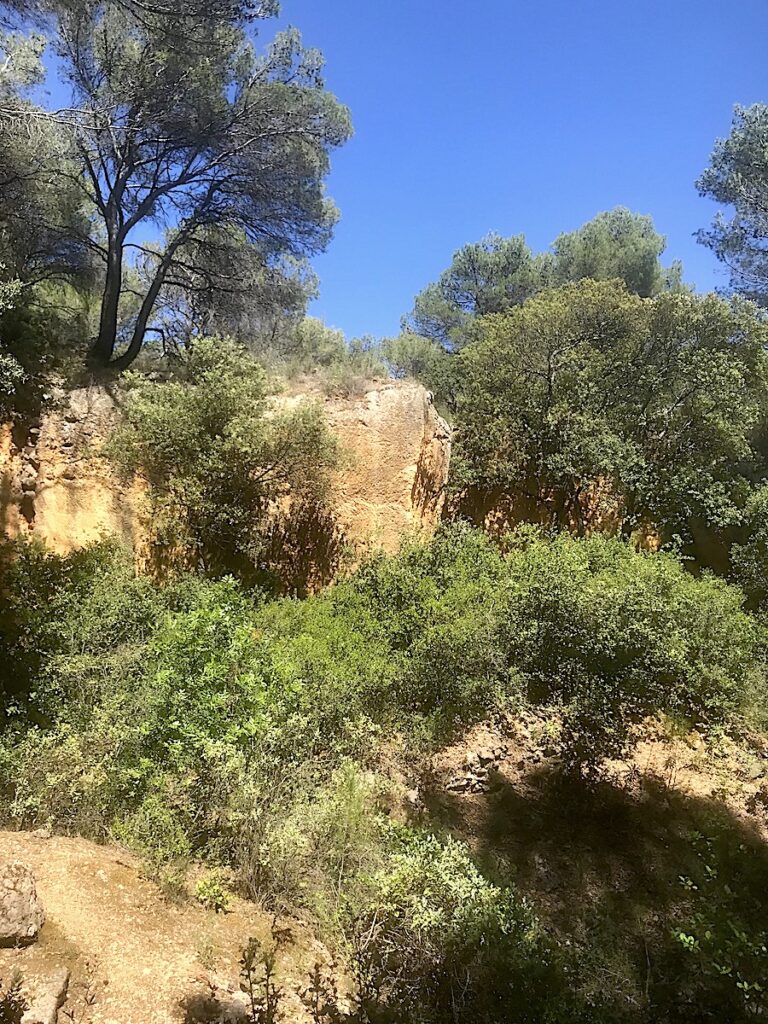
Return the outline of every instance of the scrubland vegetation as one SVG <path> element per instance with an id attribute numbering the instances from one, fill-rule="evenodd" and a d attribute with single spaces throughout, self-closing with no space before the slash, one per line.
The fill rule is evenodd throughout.
<path id="1" fill-rule="evenodd" d="M 768 795 L 756 794 L 752 829 L 719 800 L 692 800 L 647 780 L 639 798 L 609 772 L 652 733 L 699 736 L 709 749 L 767 750 L 768 274 L 768 107 L 737 110 L 730 138 L 718 143 L 698 187 L 735 211 L 700 236 L 734 271 L 729 295 L 697 295 L 679 264 L 663 265 L 664 240 L 648 217 L 613 209 L 534 254 L 521 237 L 490 236 L 457 252 L 445 273 L 417 296 L 397 338 L 352 340 L 305 314 L 316 285 L 308 260 L 328 243 L 336 214 L 323 189 L 330 151 L 350 136 L 349 114 L 323 87 L 321 58 L 290 31 L 259 50 L 253 27 L 271 5 L 62 3 L 5 6 L 0 91 L 0 177 L 0 409 L 18 427 L 45 408 L 48 385 L 95 379 L 118 389 L 122 417 L 104 452 L 118 471 L 147 481 L 147 531 L 153 556 L 139 573 L 132 553 L 107 540 L 62 557 L 22 538 L 3 544 L 0 595 L 0 802 L 3 826 L 74 834 L 129 846 L 167 893 L 225 912 L 234 892 L 311 919 L 353 987 L 352 1009 L 338 1009 L 333 980 L 315 977 L 309 998 L 315 1020 L 478 1024 L 748 1020 L 768 1015 Z M 330 478 L 344 456 L 322 416 L 321 394 L 351 395 L 375 377 L 414 378 L 429 387 L 455 430 L 445 521 L 433 538 L 407 537 L 399 554 L 370 554 L 353 566 L 326 517 Z M 515 794 L 499 793 L 495 843 L 484 843 L 429 794 L 433 759 L 484 721 L 507 733 L 532 716 L 540 724 L 547 775 L 525 811 L 521 847 L 500 841 Z M 35 100 L 46 37 L 71 86 L 72 107 L 55 115 Z M 570 859 L 549 891 L 532 884 L 524 858 L 540 844 Z M 306 521 L 322 534 L 333 585 L 320 587 L 301 542 Z M 286 381 L 310 381 L 319 401 L 279 413 L 269 399 Z M 618 852 L 637 869 L 630 881 L 600 876 L 600 865 Z M 252 1019 L 265 1022 L 273 994 L 268 977 Z M 0 988 L 0 1014 L 17 1012 L 17 990 Z M 255 948 L 245 952 L 244 972 L 271 965 Z M 187 873 L 194 863 L 208 872 L 190 894 Z M 491 531 L 482 511 L 502 510 Z M 135 230 L 158 228 L 154 242 Z"/>

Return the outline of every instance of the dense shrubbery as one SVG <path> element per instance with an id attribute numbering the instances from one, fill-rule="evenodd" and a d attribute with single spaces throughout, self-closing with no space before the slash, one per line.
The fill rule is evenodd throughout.
<path id="1" fill-rule="evenodd" d="M 681 1003 L 686 997 L 697 1013 L 706 1018 L 715 1006 L 721 1007 L 722 1019 L 739 1019 L 739 1014 L 745 1010 L 748 1016 L 759 1019 L 768 1012 L 768 925 L 765 918 L 765 901 L 754 901 L 752 893 L 764 891 L 765 878 L 760 878 L 760 863 L 755 851 L 735 842 L 713 827 L 708 835 L 695 831 L 690 838 L 698 860 L 694 874 L 680 876 L 680 885 L 690 903 L 687 917 L 679 922 L 673 933 L 682 958 L 694 965 L 690 989 L 681 993 Z"/>
<path id="2" fill-rule="evenodd" d="M 404 831 L 392 833 L 386 865 L 370 877 L 363 907 L 353 924 L 352 941 L 361 1005 L 371 1021 L 456 1022 L 503 1021 L 509 1023 L 585 1020 L 563 996 L 557 953 L 544 936 L 526 902 L 512 890 L 491 884 L 478 870 L 462 843 Z"/>
<path id="3" fill-rule="evenodd" d="M 63 559 L 28 551 L 17 564 L 14 593 L 6 598 L 6 629 L 25 668 L 5 747 L 3 779 L 12 814 L 20 822 L 51 821 L 61 827 L 103 835 L 113 829 L 148 850 L 153 843 L 170 854 L 230 849 L 245 816 L 264 816 L 276 772 L 317 765 L 321 776 L 344 757 L 369 755 L 379 729 L 433 738 L 514 701 L 549 705 L 561 728 L 556 742 L 566 763 L 585 772 L 625 750 L 642 718 L 665 710 L 705 726 L 731 721 L 741 711 L 759 667 L 759 638 L 755 622 L 740 609 L 741 593 L 716 579 L 694 579 L 669 557 L 639 554 L 621 543 L 598 537 L 583 541 L 518 534 L 504 556 L 478 533 L 457 528 L 445 531 L 431 545 L 410 544 L 399 557 L 375 557 L 347 581 L 307 601 L 282 600 L 261 607 L 230 581 L 208 584 L 193 576 L 158 588 L 136 576 L 121 556 L 104 547 Z"/>
<path id="4" fill-rule="evenodd" d="M 759 433 L 766 406 L 765 322 L 750 303 L 676 293 L 643 300 L 614 283 L 586 281 L 543 293 L 509 312 L 475 321 L 474 339 L 454 361 L 457 443 L 453 471 L 456 486 L 528 496 L 551 512 L 553 523 L 586 529 L 590 488 L 609 482 L 615 494 L 614 509 L 626 534 L 646 520 L 668 537 L 676 533 L 689 540 L 695 521 L 720 529 L 737 525 L 750 488 L 766 471 Z"/>
<path id="5" fill-rule="evenodd" d="M 488 884 L 459 846 L 418 834 L 400 834 L 386 821 L 394 784 L 380 768 L 383 748 L 397 734 L 408 744 L 430 745 L 499 709 L 530 703 L 551 709 L 552 738 L 566 767 L 589 773 L 606 757 L 623 753 L 642 718 L 663 711 L 709 726 L 733 723 L 747 708 L 750 681 L 760 686 L 760 637 L 756 621 L 741 610 L 741 592 L 713 578 L 695 579 L 669 556 L 641 554 L 617 540 L 556 538 L 522 530 L 499 549 L 478 531 L 453 526 L 427 544 L 409 543 L 398 556 L 377 556 L 325 593 L 305 600 L 266 601 L 232 581 L 188 575 L 157 584 L 138 576 L 121 551 L 104 544 L 65 558 L 19 546 L 3 598 L 1 623 L 15 655 L 3 678 L 12 682 L 0 748 L 0 788 L 6 821 L 27 827 L 46 822 L 61 830 L 123 841 L 143 854 L 159 878 L 174 886 L 191 857 L 233 868 L 241 886 L 276 906 L 305 905 L 348 945 L 374 1020 L 455 1021 L 578 1020 L 575 1008 L 558 1018 L 565 982 L 554 984 L 559 953 L 542 939 L 533 917 L 512 893 Z"/>

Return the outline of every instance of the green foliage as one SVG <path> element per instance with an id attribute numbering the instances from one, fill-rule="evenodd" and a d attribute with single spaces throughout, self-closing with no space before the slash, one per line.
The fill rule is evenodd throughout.
<path id="1" fill-rule="evenodd" d="M 559 235 L 554 244 L 554 282 L 559 284 L 589 279 L 601 281 L 616 279 L 622 281 L 629 292 L 645 298 L 671 288 L 679 290 L 682 268 L 679 263 L 666 270 L 661 266 L 660 257 L 666 246 L 666 239 L 656 232 L 651 217 L 632 213 L 624 207 L 618 207 L 613 210 L 601 213 L 577 230 Z"/>
<path id="2" fill-rule="evenodd" d="M 276 1024 L 284 1018 L 280 1007 L 285 992 L 275 983 L 277 943 L 273 942 L 272 946 L 265 946 L 259 939 L 251 938 L 243 952 L 240 964 L 241 987 L 248 999 L 247 1020 L 249 1024 Z"/>
<path id="3" fill-rule="evenodd" d="M 590 772 L 606 757 L 621 756 L 628 748 L 635 728 L 648 716 L 663 712 L 709 726 L 731 720 L 745 705 L 749 680 L 760 680 L 760 637 L 756 624 L 741 608 L 741 592 L 712 577 L 693 578 L 671 556 L 640 554 L 628 546 L 598 535 L 578 543 L 563 534 L 553 542 L 535 540 L 514 548 L 508 557 L 509 600 L 507 606 L 507 627 L 513 662 L 525 676 L 533 703 L 552 702 L 561 709 L 561 731 L 557 743 L 566 764 Z"/>
<path id="4" fill-rule="evenodd" d="M 213 910 L 217 913 L 224 913 L 229 909 L 231 900 L 230 894 L 221 872 L 213 871 L 196 883 L 195 894 L 196 900 L 205 907 Z"/>
<path id="5" fill-rule="evenodd" d="M 410 377 L 419 381 L 436 391 L 443 393 L 447 390 L 444 380 L 446 376 L 448 360 L 444 349 L 436 340 L 407 331 L 394 338 L 384 340 L 382 344 L 382 352 L 392 374 L 397 378 Z"/>
<path id="6" fill-rule="evenodd" d="M 180 888 L 188 863 L 203 859 L 213 872 L 197 894 L 214 907 L 223 903 L 216 865 L 231 869 L 240 884 L 275 908 L 301 905 L 352 951 L 364 997 L 361 1021 L 597 1021 L 601 1013 L 570 1004 L 576 981 L 517 894 L 488 882 L 461 845 L 393 829 L 386 812 L 398 799 L 378 767 L 393 734 L 408 744 L 431 745 L 504 707 L 527 701 L 549 712 L 552 742 L 567 766 L 589 775 L 604 758 L 624 753 L 645 716 L 665 712 L 708 727 L 738 723 L 751 689 L 764 702 L 759 626 L 741 610 L 741 592 L 720 581 L 690 576 L 671 556 L 641 554 L 621 542 L 597 536 L 586 540 L 521 531 L 498 549 L 479 530 L 442 528 L 430 544 L 411 542 L 396 556 L 376 556 L 339 584 L 314 598 L 263 603 L 234 582 L 182 575 L 161 585 L 136 576 L 129 558 L 106 544 L 62 558 L 23 546 L 8 568 L 3 624 L 27 676 L 24 693 L 6 704 L 10 719 L 0 737 L 0 790 L 5 819 L 16 827 L 45 823 L 63 831 L 119 840 L 141 853 L 164 887 Z M 700 939 L 694 917 L 677 928 Z M 252 964 L 264 993 L 258 949 Z"/>
<path id="7" fill-rule="evenodd" d="M 665 248 L 665 238 L 657 233 L 650 217 L 632 213 L 621 206 L 613 210 L 601 213 L 577 230 L 560 235 L 553 244 L 553 253 L 532 254 L 522 235 L 506 238 L 492 233 L 477 243 L 466 245 L 455 253 L 450 267 L 416 297 L 413 309 L 403 320 L 406 342 L 400 341 L 393 348 L 401 359 L 422 361 L 427 355 L 426 346 L 412 340 L 411 335 L 420 336 L 450 351 L 461 349 L 471 336 L 475 318 L 507 313 L 548 287 L 589 279 L 601 281 L 621 280 L 630 293 L 646 297 L 667 290 L 681 290 L 682 267 L 678 263 L 665 270 L 658 259 Z"/>
<path id="8" fill-rule="evenodd" d="M 699 240 L 711 249 L 726 265 L 730 271 L 732 287 L 762 305 L 768 305 L 768 226 L 765 213 L 768 200 L 768 104 L 756 103 L 749 107 L 736 106 L 730 136 L 717 142 L 710 158 L 710 164 L 697 183 L 700 194 L 734 209 L 730 220 L 719 212 L 711 229 L 699 232 Z"/>
<path id="9" fill-rule="evenodd" d="M 698 856 L 698 870 L 695 877 L 681 876 L 680 883 L 690 902 L 689 916 L 674 932 L 674 938 L 685 959 L 695 964 L 695 981 L 690 997 L 696 1008 L 711 1014 L 717 1007 L 722 1019 L 761 1018 L 768 1007 L 768 930 L 765 925 L 768 908 L 764 899 L 757 905 L 751 904 L 745 894 L 759 892 L 754 885 L 748 887 L 750 851 L 743 845 L 733 849 L 722 834 L 704 835 L 698 831 L 692 835 L 692 844 Z"/>
<path id="10" fill-rule="evenodd" d="M 768 487 L 763 485 L 750 494 L 745 504 L 742 525 L 742 542 L 732 544 L 730 555 L 733 576 L 748 596 L 753 606 L 764 607 L 768 596 Z"/>
<path id="11" fill-rule="evenodd" d="M 98 247 L 104 262 L 105 283 L 94 360 L 122 369 L 135 359 L 156 316 L 164 290 L 194 307 L 206 290 L 212 297 L 211 316 L 241 319 L 243 310 L 221 310 L 224 295 L 238 292 L 241 306 L 254 286 L 256 302 L 274 291 L 266 306 L 281 306 L 280 293 L 289 293 L 289 310 L 297 307 L 287 265 L 315 254 L 327 245 L 337 214 L 323 190 L 331 150 L 350 137 L 349 114 L 323 86 L 321 54 L 303 47 L 296 29 L 279 32 L 266 52 L 258 55 L 237 14 L 212 19 L 177 9 L 160 20 L 145 17 L 124 2 L 67 7 L 59 21 L 59 51 L 72 92 L 72 109 L 80 111 L 77 155 L 83 180 L 104 244 Z M 162 226 L 164 238 L 142 251 L 139 306 L 133 317 L 122 277 L 131 250 L 130 232 L 148 220 Z M 127 336 L 127 348 L 113 360 L 122 337 Z M 242 263 L 243 276 L 231 270 Z"/>
<path id="12" fill-rule="evenodd" d="M 522 235 L 504 238 L 496 234 L 490 234 L 477 243 L 466 245 L 455 253 L 451 264 L 436 283 L 430 285 L 416 297 L 413 310 L 403 321 L 403 328 L 450 349 L 462 346 L 464 332 L 472 317 L 504 312 L 537 292 L 547 282 L 546 261 L 533 256 Z"/>
<path id="13" fill-rule="evenodd" d="M 0 754 L 0 783 L 11 819 L 25 825 L 40 821 L 99 837 L 112 834 L 142 851 L 153 864 L 201 855 L 233 862 L 252 889 L 301 900 L 301 876 L 339 879 L 340 864 L 362 863 L 377 843 L 365 822 L 377 800 L 377 784 L 342 763 L 371 757 L 379 736 L 398 730 L 422 742 L 468 726 L 498 707 L 526 699 L 551 708 L 561 728 L 553 739 L 567 764 L 586 772 L 626 749 L 643 717 L 661 712 L 687 717 L 706 727 L 735 720 L 750 699 L 761 700 L 759 635 L 753 620 L 740 610 L 741 593 L 720 581 L 690 577 L 671 557 L 639 554 L 618 541 L 521 536 L 504 556 L 475 530 L 443 530 L 431 545 L 410 545 L 397 557 L 376 557 L 346 582 L 308 601 L 283 600 L 259 607 L 231 581 L 212 583 L 190 577 L 159 587 L 135 576 L 129 562 L 109 547 L 96 548 L 64 559 L 27 550 L 19 570 L 20 589 L 6 607 L 6 635 L 18 638 L 26 679 L 22 693 L 6 705 L 12 722 Z"/>
<path id="14" fill-rule="evenodd" d="M 292 512 L 323 502 L 330 472 L 336 461 L 336 445 L 317 408 L 306 405 L 285 413 L 271 408 L 265 373 L 256 361 L 233 343 L 222 339 L 198 339 L 183 367 L 183 378 L 162 382 L 139 375 L 131 376 L 123 420 L 107 451 L 123 469 L 141 472 L 150 486 L 151 524 L 156 541 L 171 551 L 176 550 L 211 573 L 233 572 L 258 577 L 268 571 L 268 541 L 278 503 L 290 500 Z"/>
<path id="15" fill-rule="evenodd" d="M 461 843 L 403 831 L 385 867 L 371 877 L 366 903 L 354 921 L 353 946 L 363 1019 L 372 1021 L 441 1022 L 522 1022 L 577 1018 L 558 1018 L 559 989 L 554 955 L 526 903 L 514 891 L 495 886 L 482 876 Z"/>
<path id="16" fill-rule="evenodd" d="M 542 294 L 506 314 L 478 321 L 473 342 L 459 355 L 455 372 L 457 433 L 453 471 L 455 485 L 530 496 L 543 507 L 546 502 L 555 524 L 588 527 L 590 490 L 609 482 L 624 507 L 613 507 L 624 520 L 625 533 L 648 519 L 668 536 L 677 533 L 687 538 L 695 518 L 719 529 L 737 523 L 752 478 L 763 472 L 763 460 L 755 436 L 764 408 L 766 325 L 749 303 L 677 293 L 643 301 L 617 284 L 586 281 Z"/>
<path id="17" fill-rule="evenodd" d="M 17 358 L 2 345 L 0 349 L 0 414 L 7 415 L 13 406 L 15 397 L 20 387 L 26 382 L 27 376 Z M 0 329 L 6 313 L 12 309 L 19 295 L 21 285 L 18 280 L 8 282 L 0 282 Z M 0 264 L 0 272 L 4 268 Z"/>
<path id="18" fill-rule="evenodd" d="M 251 801 L 243 818 L 243 829 L 236 843 L 237 865 L 249 891 L 267 898 L 276 906 L 305 906 L 330 930 L 338 928 L 345 901 L 360 888 L 360 877 L 379 867 L 383 855 L 382 824 L 382 802 L 388 788 L 384 780 L 349 760 L 344 760 L 325 780 L 321 762 L 311 763 L 303 769 L 294 766 L 290 785 L 277 786 L 277 793 L 256 795 L 255 787 L 250 792 Z"/>

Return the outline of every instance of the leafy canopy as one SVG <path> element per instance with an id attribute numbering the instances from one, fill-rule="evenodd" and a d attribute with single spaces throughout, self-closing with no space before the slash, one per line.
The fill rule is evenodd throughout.
<path id="1" fill-rule="evenodd" d="M 645 297 L 672 288 L 679 289 L 682 269 L 678 263 L 665 270 L 659 261 L 666 245 L 664 237 L 656 232 L 650 217 L 632 213 L 622 206 L 601 214 L 577 230 L 557 237 L 551 253 L 533 254 L 522 235 L 506 238 L 492 233 L 479 242 L 465 246 L 456 252 L 448 269 L 416 297 L 413 309 L 403 320 L 403 328 L 452 350 L 461 348 L 467 341 L 473 318 L 506 312 L 548 287 L 589 278 L 596 280 L 622 280 L 630 292 Z"/>
<path id="2" fill-rule="evenodd" d="M 555 524 L 590 525 L 584 518 L 590 491 L 607 481 L 622 501 L 625 528 L 631 531 L 644 516 L 668 533 L 686 534 L 694 517 L 720 528 L 736 522 L 751 480 L 765 471 L 756 431 L 764 411 L 767 326 L 750 303 L 671 292 L 644 301 L 616 283 L 587 281 L 544 292 L 508 313 L 478 320 L 470 343 L 460 352 L 454 374 L 457 429 L 453 468 L 455 485 L 527 496 L 550 509 Z"/>
<path id="3" fill-rule="evenodd" d="M 730 218 L 720 211 L 709 230 L 699 232 L 699 241 L 709 247 L 731 272 L 731 287 L 763 305 L 768 305 L 768 104 L 757 103 L 749 107 L 736 106 L 730 136 L 717 141 L 707 168 L 697 182 L 700 194 L 733 209 Z"/>
<path id="4" fill-rule="evenodd" d="M 181 378 L 160 382 L 135 373 L 130 379 L 123 420 L 109 446 L 110 455 L 125 469 L 140 472 L 149 484 L 152 532 L 157 541 L 173 549 L 177 545 L 202 566 L 214 572 L 238 571 L 247 574 L 264 570 L 271 522 L 279 503 L 288 501 L 295 506 L 322 501 L 336 460 L 336 445 L 316 406 L 303 405 L 293 411 L 280 412 L 269 402 L 266 372 L 248 353 L 226 339 L 198 339 L 181 369 Z"/>

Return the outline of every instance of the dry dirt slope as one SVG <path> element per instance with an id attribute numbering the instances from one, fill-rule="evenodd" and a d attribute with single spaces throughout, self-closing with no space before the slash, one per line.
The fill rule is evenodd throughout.
<path id="1" fill-rule="evenodd" d="M 66 1009 L 81 1011 L 87 979 L 92 975 L 95 1000 L 87 1018 L 88 1024 L 170 1024 L 192 1019 L 192 1009 L 203 1005 L 214 985 L 224 1006 L 230 1001 L 227 990 L 238 991 L 238 958 L 251 935 L 270 943 L 272 917 L 252 904 L 237 900 L 228 914 L 217 914 L 191 902 L 176 904 L 164 900 L 156 885 L 142 877 L 139 864 L 126 852 L 73 838 L 43 837 L 36 834 L 0 832 L 0 863 L 18 860 L 32 868 L 47 919 L 37 944 L 23 949 L 0 949 L 0 977 L 7 980 L 16 969 L 22 973 L 26 988 L 33 997 L 62 966 L 73 972 Z M 297 991 L 316 961 L 326 962 L 329 956 L 304 925 L 293 919 L 278 922 L 291 933 L 278 958 L 278 982 L 285 988 L 287 1020 L 305 1020 Z"/>

